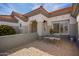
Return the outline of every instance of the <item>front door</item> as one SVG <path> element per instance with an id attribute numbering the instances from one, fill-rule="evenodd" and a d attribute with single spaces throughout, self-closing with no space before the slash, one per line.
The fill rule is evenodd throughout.
<path id="1" fill-rule="evenodd" d="M 36 21 L 32 21 L 31 26 L 31 32 L 37 32 L 37 22 Z"/>

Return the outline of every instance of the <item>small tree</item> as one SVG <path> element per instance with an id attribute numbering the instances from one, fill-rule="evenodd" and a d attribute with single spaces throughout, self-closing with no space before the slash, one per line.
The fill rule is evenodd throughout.
<path id="1" fill-rule="evenodd" d="M 12 27 L 5 25 L 0 25 L 0 36 L 8 35 L 15 34 L 16 34 L 16 32 Z"/>

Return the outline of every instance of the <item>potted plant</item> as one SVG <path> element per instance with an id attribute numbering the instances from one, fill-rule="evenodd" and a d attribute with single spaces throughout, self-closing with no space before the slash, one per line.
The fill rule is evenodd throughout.
<path id="1" fill-rule="evenodd" d="M 53 33 L 53 29 L 51 27 L 49 31 L 50 33 L 51 35 Z"/>

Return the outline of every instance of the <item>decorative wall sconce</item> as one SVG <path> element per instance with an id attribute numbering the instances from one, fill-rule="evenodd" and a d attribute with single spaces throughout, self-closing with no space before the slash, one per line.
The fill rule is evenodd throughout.
<path id="1" fill-rule="evenodd" d="M 44 20 L 43 23 L 44 23 L 48 22 Z"/>

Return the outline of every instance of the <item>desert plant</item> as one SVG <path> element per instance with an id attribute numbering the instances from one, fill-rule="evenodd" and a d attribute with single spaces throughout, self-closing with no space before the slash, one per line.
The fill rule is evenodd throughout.
<path id="1" fill-rule="evenodd" d="M 17 32 L 10 26 L 4 25 L 0 25 L 0 36 L 8 35 L 15 34 Z"/>

